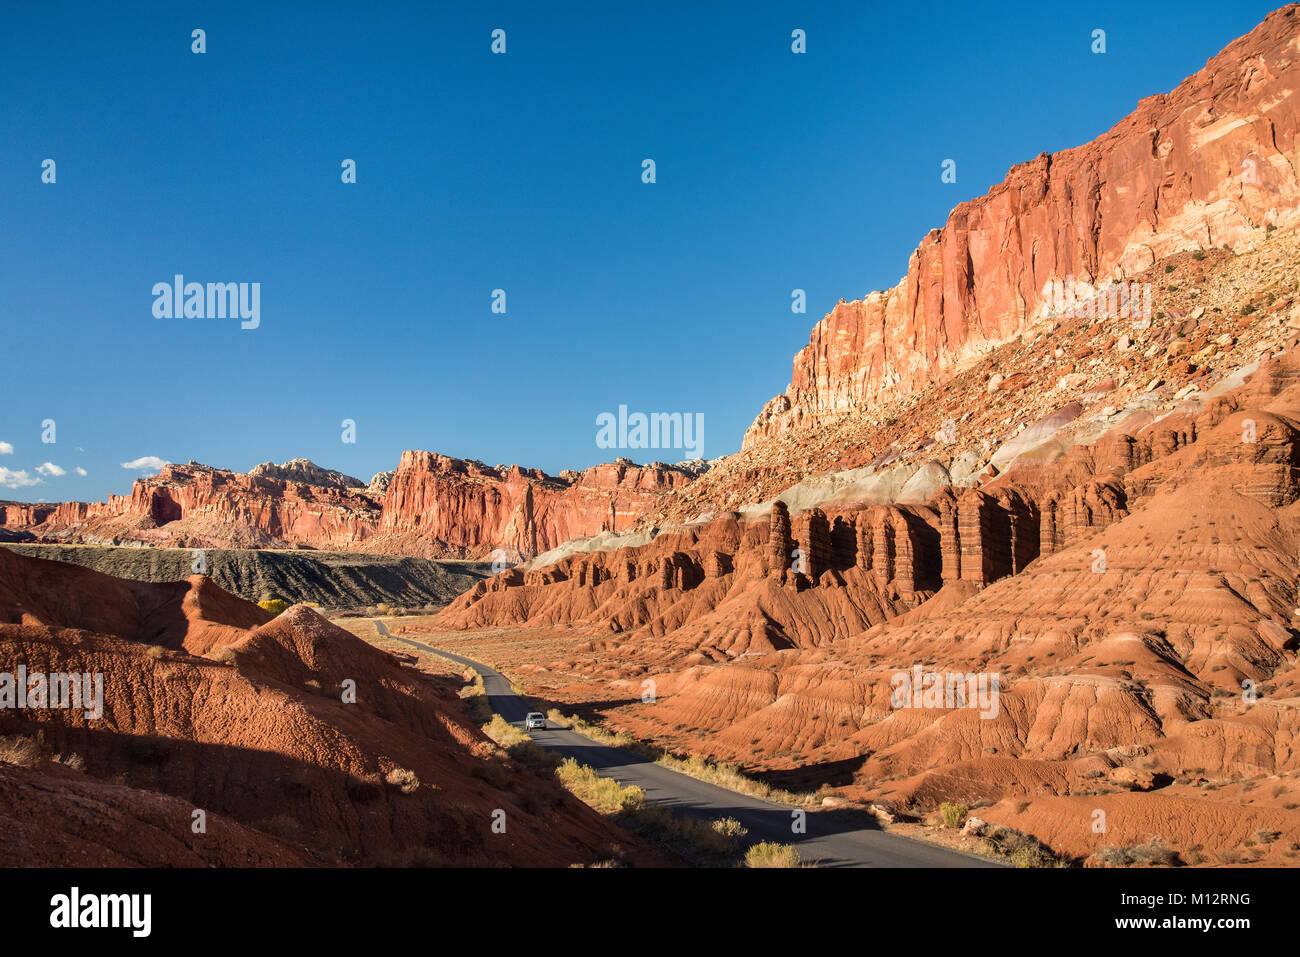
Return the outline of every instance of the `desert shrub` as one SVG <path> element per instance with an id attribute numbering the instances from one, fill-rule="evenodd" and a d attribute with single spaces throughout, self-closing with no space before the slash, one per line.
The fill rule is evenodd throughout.
<path id="1" fill-rule="evenodd" d="M 589 766 L 581 765 L 572 758 L 565 758 L 559 765 L 556 771 L 557 776 L 563 785 L 581 800 L 602 814 L 630 814 L 640 809 L 644 803 L 644 790 L 635 786 L 624 786 L 612 778 L 602 778 Z"/>
<path id="2" fill-rule="evenodd" d="M 961 804 L 950 802 L 945 802 L 940 805 L 939 811 L 945 828 L 956 828 L 960 826 L 967 813 L 967 808 Z"/>
<path id="3" fill-rule="evenodd" d="M 394 768 L 385 776 L 388 784 L 399 789 L 404 794 L 410 794 L 419 788 L 420 783 L 415 773 L 411 770 L 400 768 Z"/>
<path id="4" fill-rule="evenodd" d="M 1019 868 L 1036 868 L 1053 866 L 1056 862 L 1049 849 L 1033 836 L 1013 829 L 1002 829 L 998 835 L 1003 853 L 1007 855 L 1013 865 Z"/>
<path id="5" fill-rule="evenodd" d="M 0 737 L 0 761 L 22 766 L 29 767 L 41 760 L 42 754 L 42 749 L 36 740 L 30 737 L 19 735 Z"/>
<path id="6" fill-rule="evenodd" d="M 1155 866 L 1175 866 L 1182 863 L 1176 851 L 1164 844 L 1162 840 L 1156 837 L 1144 844 L 1130 846 L 1124 850 L 1135 864 L 1143 864 Z"/>
<path id="7" fill-rule="evenodd" d="M 388 603 L 380 602 L 374 606 L 380 616 L 387 616 L 392 614 L 392 608 Z"/>
<path id="8" fill-rule="evenodd" d="M 165 649 L 160 645 L 152 645 L 147 648 L 144 655 L 151 660 L 156 661 L 160 660 L 165 655 Z"/>
<path id="9" fill-rule="evenodd" d="M 526 740 L 531 740 L 527 734 L 517 727 L 504 719 L 501 715 L 493 713 L 488 721 L 482 725 L 481 730 L 501 747 L 507 748 Z"/>
<path id="10" fill-rule="evenodd" d="M 1254 831 L 1256 839 L 1262 843 L 1267 844 L 1271 843 L 1277 840 L 1281 835 L 1280 831 L 1262 828 Z"/>
<path id="11" fill-rule="evenodd" d="M 559 760 L 554 754 L 534 742 L 530 736 L 494 712 L 488 722 L 482 724 L 481 729 L 486 735 L 507 751 L 511 758 L 524 766 L 534 770 L 549 771 L 557 767 Z M 486 698 L 481 695 L 469 700 L 483 701 L 486 706 Z"/>
<path id="12" fill-rule="evenodd" d="M 715 820 L 711 826 L 713 830 L 725 836 L 740 838 L 746 835 L 748 831 L 740 822 L 733 818 L 728 817 Z"/>
<path id="13" fill-rule="evenodd" d="M 719 819 L 709 822 L 698 818 L 675 814 L 660 805 L 643 803 L 634 809 L 618 814 L 618 820 L 621 825 L 649 840 L 664 845 L 691 858 L 709 859 L 728 858 L 737 853 L 742 839 L 749 831 L 735 819 Z"/>
<path id="14" fill-rule="evenodd" d="M 274 615 L 278 615 L 282 613 L 289 607 L 288 603 L 281 599 L 277 598 L 271 598 L 262 600 L 258 603 L 260 607 Z"/>
<path id="15" fill-rule="evenodd" d="M 82 755 L 74 753 L 64 754 L 63 753 L 52 755 L 51 760 L 77 771 L 84 771 L 85 765 L 85 760 Z"/>
<path id="16" fill-rule="evenodd" d="M 752 868 L 798 868 L 801 863 L 801 858 L 797 850 L 791 845 L 764 841 L 750 847 L 745 856 L 745 866 Z"/>
<path id="17" fill-rule="evenodd" d="M 1009 859 L 1016 868 L 1038 868 L 1051 866 L 1053 860 L 1041 847 L 1026 845 L 1017 848 L 1011 852 Z"/>
<path id="18" fill-rule="evenodd" d="M 727 817 L 714 820 L 710 826 L 711 831 L 718 836 L 718 845 L 722 853 L 729 854 L 734 853 L 740 842 L 748 833 L 748 829 L 734 818 Z"/>
<path id="19" fill-rule="evenodd" d="M 1096 856 L 1105 864 L 1109 866 L 1120 867 L 1126 867 L 1132 864 L 1133 860 L 1129 854 L 1123 849 L 1111 846 L 1106 846 L 1101 849 Z"/>
<path id="20" fill-rule="evenodd" d="M 535 771 L 553 771 L 558 765 L 560 760 L 558 756 L 539 745 L 529 737 L 507 748 L 507 752 L 511 759 Z"/>

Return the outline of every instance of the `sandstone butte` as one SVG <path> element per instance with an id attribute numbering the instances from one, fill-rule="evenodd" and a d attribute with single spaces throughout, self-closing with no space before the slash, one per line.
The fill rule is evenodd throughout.
<path id="1" fill-rule="evenodd" d="M 509 563 L 532 557 L 575 537 L 625 530 L 662 492 L 684 485 L 694 477 L 692 470 L 655 463 L 639 467 L 626 459 L 552 477 L 539 470 L 514 466 L 497 468 L 427 452 L 406 451 L 394 473 L 381 473 L 369 486 L 301 459 L 278 467 L 269 463 L 244 474 L 193 463 L 166 466 L 155 476 L 136 480 L 129 495 L 111 496 L 103 503 L 68 502 L 50 505 L 0 502 L 0 528 L 39 540 L 102 544 L 138 543 L 177 547 L 307 547 L 385 553 L 431 558 L 477 558 L 492 555 Z"/>
<path id="2" fill-rule="evenodd" d="M 1142 99 L 1135 111 L 1093 142 L 1019 164 L 988 194 L 956 206 L 943 227 L 930 231 L 910 257 L 905 277 L 894 288 L 838 305 L 814 327 L 808 345 L 795 357 L 792 380 L 783 394 L 770 400 L 745 435 L 746 445 L 795 427 L 834 421 L 876 402 L 883 393 L 910 393 L 946 376 L 993 345 L 1008 341 L 1044 314 L 1044 290 L 1052 281 L 1124 279 L 1175 251 L 1221 247 L 1250 248 L 1268 228 L 1294 222 L 1300 213 L 1296 152 L 1300 108 L 1294 91 L 1300 79 L 1296 5 L 1276 10 L 1251 33 L 1235 41 L 1171 92 Z"/>
<path id="3" fill-rule="evenodd" d="M 418 672 L 298 604 L 277 617 L 220 589 L 203 575 L 168 584 L 125 581 L 71 565 L 0 551 L 0 662 L 25 664 L 28 674 L 89 673 L 103 675 L 103 717 L 87 719 L 83 710 L 63 708 L 0 708 L 0 850 L 8 862 L 34 866 L 240 866 L 401 865 L 560 866 L 601 862 L 616 854 L 647 864 L 658 855 L 549 781 L 515 764 L 463 714 L 455 680 Z M 498 808 L 507 813 L 508 835 L 492 832 L 491 813 Z M 194 808 L 206 811 L 206 834 L 192 832 Z M 356 702 L 343 702 L 343 681 L 355 681 Z"/>

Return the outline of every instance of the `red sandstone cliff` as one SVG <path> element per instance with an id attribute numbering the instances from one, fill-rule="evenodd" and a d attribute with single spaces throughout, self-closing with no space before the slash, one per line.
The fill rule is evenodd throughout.
<path id="1" fill-rule="evenodd" d="M 111 496 L 103 503 L 64 502 L 56 505 L 0 504 L 0 526 L 48 540 L 192 547 L 306 547 L 380 552 L 425 557 L 484 557 L 499 548 L 508 562 L 530 557 L 575 537 L 625 529 L 649 507 L 659 493 L 691 481 L 691 472 L 660 464 L 638 466 L 624 460 L 554 477 L 535 469 L 496 468 L 426 452 L 407 451 L 384 491 L 341 477 L 326 484 L 308 484 L 279 476 L 298 474 L 338 476 L 310 465 L 260 466 L 249 475 L 192 463 L 167 466 L 154 477 L 137 480 L 129 495 Z"/>
<path id="2" fill-rule="evenodd" d="M 1014 166 L 1004 181 L 983 196 L 955 207 L 944 227 L 930 232 L 911 256 L 906 276 L 896 287 L 853 302 L 841 302 L 813 328 L 809 344 L 795 357 L 792 380 L 785 392 L 769 401 L 745 435 L 746 446 L 789 429 L 835 421 L 889 389 L 899 394 L 917 391 L 991 345 L 1007 341 L 1044 314 L 1043 289 L 1052 281 L 1121 279 L 1176 251 L 1230 245 L 1240 251 L 1262 239 L 1268 224 L 1283 225 L 1300 217 L 1300 182 L 1297 178 L 1297 128 L 1300 124 L 1300 8 L 1294 4 L 1274 12 L 1252 32 L 1235 41 L 1172 92 L 1145 98 L 1134 112 L 1093 142 Z"/>
<path id="3" fill-rule="evenodd" d="M 658 493 L 690 482 L 690 473 L 662 465 L 637 466 L 625 460 L 551 477 L 540 471 L 512 466 L 501 470 L 428 452 L 406 451 L 384 497 L 380 532 L 385 550 L 431 557 L 448 554 L 483 555 L 498 547 L 512 561 L 542 553 L 574 537 L 627 529 L 646 509 Z"/>

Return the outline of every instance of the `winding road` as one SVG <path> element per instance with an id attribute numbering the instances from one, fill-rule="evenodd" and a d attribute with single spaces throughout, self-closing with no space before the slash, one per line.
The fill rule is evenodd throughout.
<path id="1" fill-rule="evenodd" d="M 745 795 L 678 773 L 624 749 L 600 744 L 569 729 L 530 730 L 529 734 L 540 746 L 593 768 L 599 775 L 644 789 L 646 799 L 678 813 L 712 821 L 721 817 L 734 817 L 748 829 L 747 842 L 766 840 L 796 845 L 804 861 L 822 867 L 998 867 L 1003 865 L 985 858 L 890 834 L 863 822 L 866 815 L 845 811 L 819 810 L 806 813 L 806 833 L 793 833 L 794 808 Z M 529 708 L 513 690 L 508 679 L 497 670 L 477 661 L 390 633 L 382 622 L 373 620 L 381 635 L 474 669 L 482 676 L 491 707 L 507 721 L 522 727 Z"/>

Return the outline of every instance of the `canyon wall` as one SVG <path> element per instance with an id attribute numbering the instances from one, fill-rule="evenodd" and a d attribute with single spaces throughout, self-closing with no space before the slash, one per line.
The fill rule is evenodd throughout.
<path id="1" fill-rule="evenodd" d="M 889 390 L 896 395 L 918 391 L 993 346 L 1009 340 L 1049 311 L 1043 292 L 1050 282 L 1120 280 L 1179 250 L 1230 246 L 1244 251 L 1264 236 L 1268 227 L 1291 223 L 1300 215 L 1297 132 L 1300 121 L 1300 9 L 1294 4 L 1274 12 L 1252 32 L 1235 41 L 1172 92 L 1143 99 L 1133 113 L 1092 142 L 1017 165 L 990 193 L 955 207 L 943 228 L 931 231 L 912 254 L 905 277 L 894 288 L 838 305 L 813 328 L 809 343 L 794 359 L 792 380 L 784 393 L 769 401 L 746 433 L 745 446 L 794 428 L 834 422 Z"/>
<path id="2" fill-rule="evenodd" d="M 642 467 L 623 460 L 553 477 L 538 470 L 515 466 L 496 468 L 426 452 L 407 451 L 394 473 L 382 473 L 369 485 L 298 459 L 283 466 L 263 465 L 246 474 L 192 463 L 166 466 L 155 476 L 137 480 L 130 493 L 99 503 L 66 502 L 55 505 L 0 503 L 0 527 L 46 541 L 191 547 L 296 547 L 377 552 L 431 558 L 476 558 L 491 555 L 511 563 L 531 557 L 573 537 L 623 530 L 662 492 L 690 482 L 690 471 L 656 463 Z M 329 484 L 306 484 L 292 476 L 316 479 Z"/>
<path id="3" fill-rule="evenodd" d="M 1168 498 L 1181 483 L 1211 475 L 1266 509 L 1281 509 L 1300 499 L 1300 427 L 1293 416 L 1300 403 L 1300 350 L 1267 359 L 1244 387 L 1128 431 L 1120 428 L 1051 460 L 1030 459 L 979 488 L 943 487 L 922 505 L 823 505 L 791 514 L 783 501 L 774 502 L 768 519 L 744 522 L 735 511 L 702 523 L 671 528 L 647 544 L 576 554 L 540 569 L 515 569 L 477 583 L 440 614 L 439 625 L 456 628 L 565 623 L 606 625 L 611 632 L 670 639 L 659 647 L 663 664 L 678 665 L 842 640 L 918 607 L 952 585 L 957 599 L 1025 571 L 1035 560 L 1067 552 L 1124 521 L 1159 494 Z M 1093 573 L 1106 571 L 1105 552 L 1086 554 Z M 1247 421 L 1253 430 L 1250 441 L 1241 438 Z"/>
<path id="4" fill-rule="evenodd" d="M 499 469 L 423 451 L 406 451 L 385 493 L 378 532 L 386 551 L 393 544 L 399 554 L 418 554 L 431 548 L 444 554 L 483 555 L 499 547 L 509 562 L 538 555 L 574 537 L 626 530 L 648 507 L 659 493 L 685 485 L 693 477 L 686 471 L 659 464 L 639 466 L 623 460 L 553 477 L 538 470 L 515 466 Z"/>

